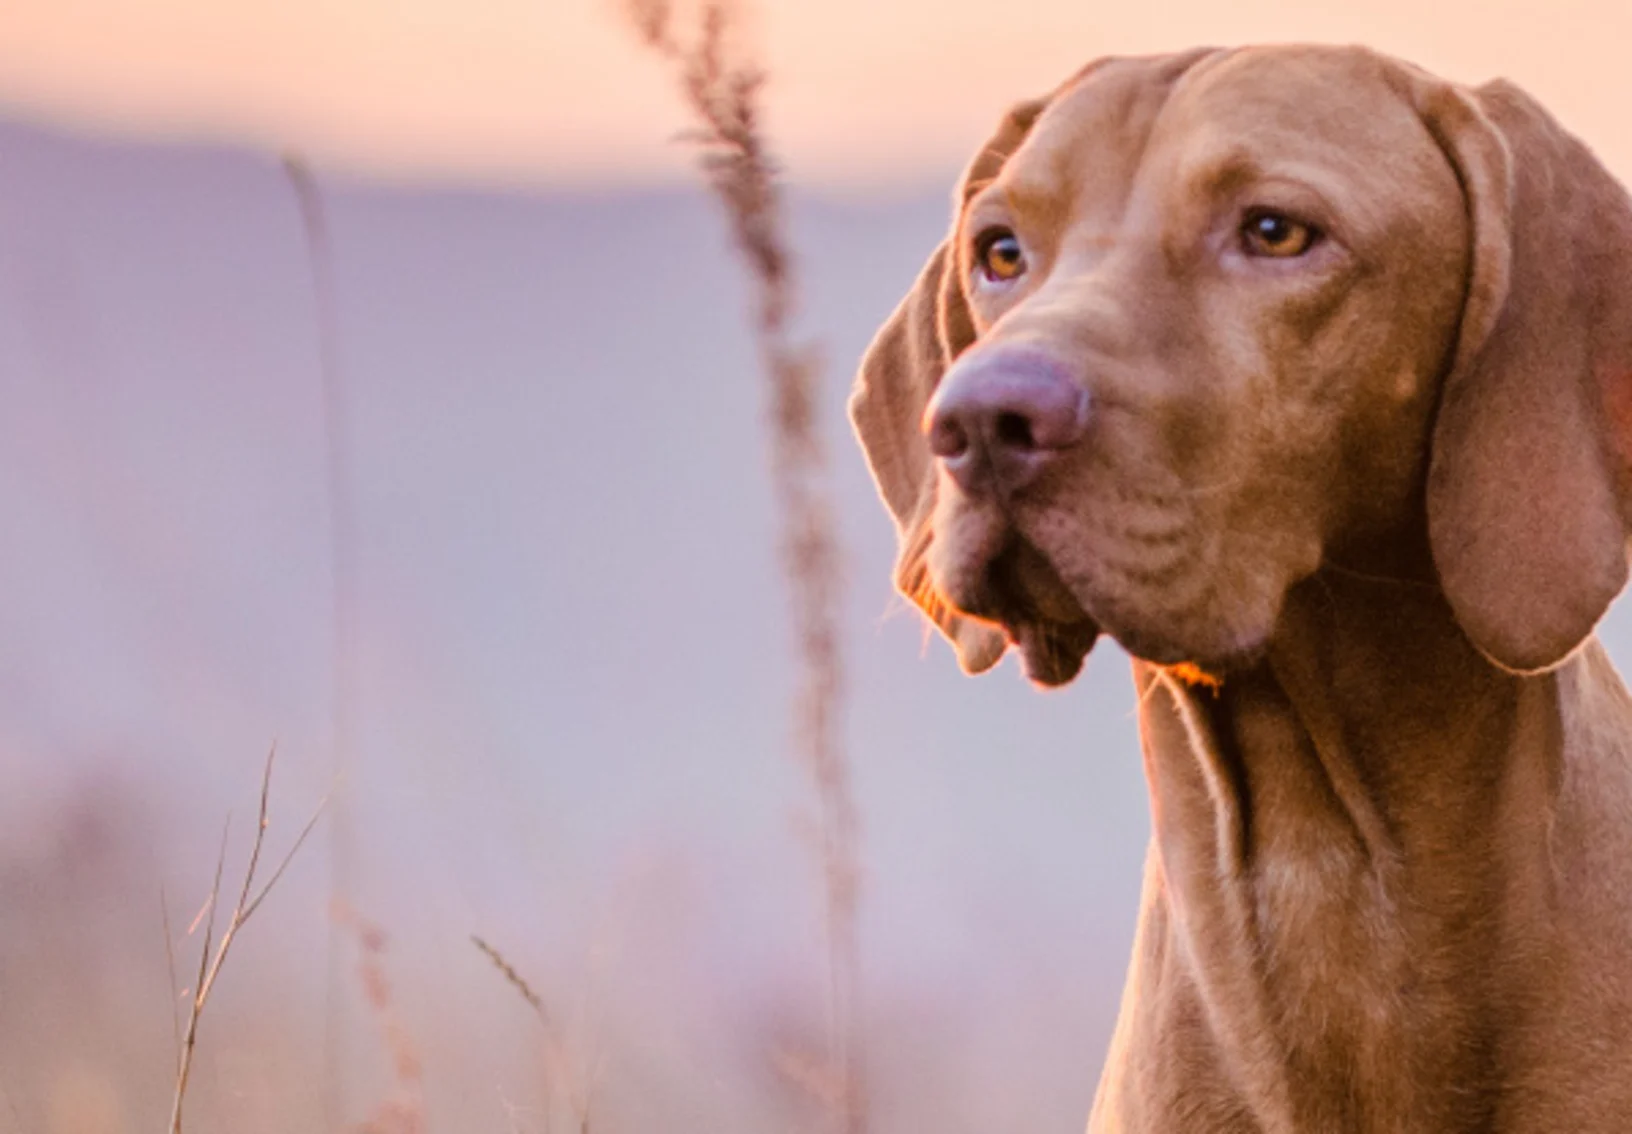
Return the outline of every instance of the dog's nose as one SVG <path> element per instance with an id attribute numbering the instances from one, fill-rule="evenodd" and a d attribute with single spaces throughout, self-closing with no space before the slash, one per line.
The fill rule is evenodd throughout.
<path id="1" fill-rule="evenodd" d="M 1088 394 L 1059 363 L 1034 351 L 996 350 L 970 357 L 948 371 L 928 406 L 922 423 L 932 452 L 964 491 L 975 492 L 991 477 L 1000 491 L 1012 492 L 1030 481 L 1050 460 L 1071 447 L 1081 438 L 1088 421 Z"/>

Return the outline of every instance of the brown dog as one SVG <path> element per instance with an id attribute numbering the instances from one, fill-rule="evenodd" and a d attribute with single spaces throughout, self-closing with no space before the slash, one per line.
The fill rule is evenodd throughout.
<path id="1" fill-rule="evenodd" d="M 1511 84 L 1465 89 L 1360 48 L 1272 47 L 1097 62 L 1046 99 L 1016 108 L 965 174 L 952 233 L 866 355 L 851 414 L 902 541 L 895 582 L 952 640 L 969 672 L 989 668 L 1013 641 L 1036 682 L 1069 681 L 1102 629 L 1132 652 L 1154 819 L 1139 929 L 1118 1026 L 1089 1127 L 1104 1132 L 1512 1132 L 1570 1134 L 1632 1130 L 1632 704 L 1592 631 L 1625 580 L 1632 493 L 1632 202 L 1589 152 Z"/>

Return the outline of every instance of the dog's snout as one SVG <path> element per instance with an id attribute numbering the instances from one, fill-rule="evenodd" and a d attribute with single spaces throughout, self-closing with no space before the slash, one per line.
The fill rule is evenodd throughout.
<path id="1" fill-rule="evenodd" d="M 951 369 L 929 403 L 923 423 L 931 450 L 962 489 L 973 492 L 992 481 L 1000 491 L 1013 491 L 1031 480 L 1053 457 L 1077 444 L 1087 425 L 1088 395 L 1056 361 L 1035 352 L 998 351 L 970 358 Z"/>

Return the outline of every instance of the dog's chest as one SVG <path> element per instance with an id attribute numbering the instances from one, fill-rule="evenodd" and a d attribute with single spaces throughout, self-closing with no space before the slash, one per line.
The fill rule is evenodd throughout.
<path id="1" fill-rule="evenodd" d="M 1444 1134 L 1489 1129 L 1491 1054 L 1482 1044 L 1480 951 L 1479 894 L 1423 894 L 1407 864 L 1380 859 L 1300 723 L 1266 697 L 1221 703 L 1199 694 L 1181 707 L 1182 733 L 1148 713 L 1146 743 L 1173 944 L 1166 955 L 1169 980 L 1193 984 L 1207 1027 L 1194 1033 L 1196 1059 L 1214 1058 L 1251 1113 L 1269 1118 L 1260 1129 L 1352 1134 L 1417 1128 Z"/>
<path id="2" fill-rule="evenodd" d="M 1265 1019 L 1284 1061 L 1286 1087 L 1299 1129 L 1352 1132 L 1406 1129 L 1432 1115 L 1440 1116 L 1423 1128 L 1449 1132 L 1485 1128 L 1470 1100 L 1478 1098 L 1487 1069 L 1477 1041 L 1479 1020 L 1458 991 L 1456 956 L 1417 946 L 1402 926 L 1400 899 L 1362 858 L 1333 837 L 1321 850 L 1264 848 L 1250 875 L 1253 950 L 1261 961 L 1256 980 Z"/>

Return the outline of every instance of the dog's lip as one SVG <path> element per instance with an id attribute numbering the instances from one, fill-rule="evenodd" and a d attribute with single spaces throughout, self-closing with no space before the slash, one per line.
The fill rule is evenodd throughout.
<path id="1" fill-rule="evenodd" d="M 987 568 L 984 616 L 998 623 L 1020 654 L 1027 677 L 1040 685 L 1055 686 L 1070 682 L 1080 671 L 1099 635 L 1100 627 L 1061 580 L 1046 557 L 1035 546 L 1014 534 Z"/>
<path id="2" fill-rule="evenodd" d="M 1026 676 L 1032 681 L 1045 686 L 1061 686 L 1075 678 L 1081 670 L 1100 633 L 1097 623 L 1087 618 L 1072 623 L 1059 623 L 1042 620 L 1029 620 L 1003 624 L 1011 642 L 1019 651 Z"/>

